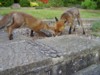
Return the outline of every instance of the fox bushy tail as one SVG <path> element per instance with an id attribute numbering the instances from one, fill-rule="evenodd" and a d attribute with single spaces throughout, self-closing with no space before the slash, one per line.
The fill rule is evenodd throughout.
<path id="1" fill-rule="evenodd" d="M 7 26 L 11 25 L 13 22 L 13 16 L 8 14 L 4 16 L 0 21 L 0 29 L 5 28 Z"/>

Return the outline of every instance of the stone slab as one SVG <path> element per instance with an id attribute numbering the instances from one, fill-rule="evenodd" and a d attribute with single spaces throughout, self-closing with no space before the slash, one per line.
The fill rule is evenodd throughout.
<path id="1" fill-rule="evenodd" d="M 98 65 L 92 65 L 78 72 L 72 75 L 100 75 L 100 64 L 96 64 Z"/>
<path id="2" fill-rule="evenodd" d="M 83 50 L 91 49 L 95 47 L 100 45 L 100 39 L 98 38 L 99 39 L 94 39 L 88 38 L 84 36 L 70 35 L 62 35 L 64 36 L 59 36 L 58 38 L 58 36 L 54 38 L 54 37 L 43 39 L 38 41 L 37 39 L 37 42 L 40 42 L 49 46 L 53 47 L 55 49 L 60 53 L 63 53 L 60 55 L 69 54 L 70 56 L 70 53 L 75 52 L 73 53 L 77 52 L 81 52 Z"/>
<path id="3" fill-rule="evenodd" d="M 23 35 L 24 36 L 19 35 L 16 37 L 15 38 L 15 39 L 11 41 L 6 38 L 8 37 L 4 37 L 6 33 L 2 34 L 0 34 L 1 35 L 3 36 L 0 36 L 0 75 L 21 75 L 25 73 L 34 70 L 32 69 L 37 69 L 45 67 L 45 66 L 57 64 L 59 62 L 64 60 L 63 57 L 64 55 L 68 56 L 74 53 L 77 53 L 87 50 L 91 51 L 92 50 L 96 47 L 96 48 L 100 49 L 100 42 L 99 38 L 98 40 L 87 38 L 83 36 L 67 35 L 57 37 L 53 37 L 42 39 L 34 40 L 34 41 L 28 37 Z M 19 38 L 20 36 L 20 40 Z"/>

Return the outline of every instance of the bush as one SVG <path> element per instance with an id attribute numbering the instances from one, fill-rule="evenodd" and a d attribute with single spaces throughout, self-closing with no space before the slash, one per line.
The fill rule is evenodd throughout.
<path id="1" fill-rule="evenodd" d="M 2 3 L 0 1 L 0 6 L 2 6 Z"/>
<path id="2" fill-rule="evenodd" d="M 20 0 L 19 4 L 23 7 L 29 7 L 30 5 L 29 1 L 27 0 Z"/>
<path id="3" fill-rule="evenodd" d="M 64 6 L 72 6 L 81 4 L 81 1 L 77 0 L 63 0 Z"/>
<path id="4" fill-rule="evenodd" d="M 93 32 L 100 32 L 100 21 L 97 21 L 93 23 L 91 29 Z"/>
<path id="5" fill-rule="evenodd" d="M 85 1 L 81 3 L 81 5 L 83 8 L 90 9 L 96 9 L 97 7 L 96 2 L 95 2 L 91 0 L 85 0 Z"/>
<path id="6" fill-rule="evenodd" d="M 93 0 L 96 1 L 97 9 L 100 9 L 100 0 Z"/>
<path id="7" fill-rule="evenodd" d="M 0 0 L 0 2 L 3 4 L 1 6 L 7 7 L 12 5 L 14 2 L 14 0 Z"/>
<path id="8" fill-rule="evenodd" d="M 36 2 L 30 2 L 30 6 L 32 7 L 36 7 L 40 5 Z"/>
<path id="9" fill-rule="evenodd" d="M 63 5 L 67 7 L 68 5 L 68 0 L 63 0 L 64 5 L 63 3 Z"/>
<path id="10" fill-rule="evenodd" d="M 49 0 L 51 6 L 58 7 L 63 6 L 63 0 Z"/>
<path id="11" fill-rule="evenodd" d="M 50 1 L 46 4 L 39 1 L 37 1 L 40 7 L 58 7 L 63 6 L 63 0 L 48 0 Z"/>
<path id="12" fill-rule="evenodd" d="M 20 5 L 23 7 L 30 7 L 30 2 L 35 2 L 39 4 L 39 7 L 50 7 L 50 4 L 49 3 L 45 4 L 41 2 L 38 0 L 20 0 Z"/>
<path id="13" fill-rule="evenodd" d="M 45 4 L 45 3 L 39 1 L 35 1 L 39 4 L 39 8 L 46 7 L 50 7 L 51 6 L 50 3 Z"/>

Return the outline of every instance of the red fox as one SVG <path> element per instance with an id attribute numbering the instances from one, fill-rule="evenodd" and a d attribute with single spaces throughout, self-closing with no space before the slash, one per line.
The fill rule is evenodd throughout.
<path id="1" fill-rule="evenodd" d="M 79 8 L 72 7 L 74 8 L 71 8 L 66 11 L 61 15 L 60 20 L 63 20 L 61 19 L 66 20 L 67 25 L 71 26 L 70 27 L 69 32 L 70 35 L 71 33 L 72 27 L 74 32 L 75 31 L 75 27 L 76 27 L 74 24 L 75 19 L 77 18 L 78 24 L 81 25 L 81 26 L 83 30 L 83 34 L 85 34 L 85 31 L 83 26 L 82 21 L 80 17 L 80 13 L 78 9 Z M 56 20 L 58 20 L 57 17 Z"/>
<path id="2" fill-rule="evenodd" d="M 60 19 L 59 21 L 57 17 L 55 17 L 56 23 L 55 25 L 56 29 L 55 31 L 56 35 L 61 35 L 65 27 L 65 25 L 63 25 L 67 22 L 66 21 L 65 19 Z"/>
<path id="3" fill-rule="evenodd" d="M 47 30 L 53 30 L 54 32 L 54 36 L 58 34 L 58 32 L 62 30 L 63 26 L 64 25 L 55 24 L 54 26 L 50 26 L 48 25 L 44 22 L 28 14 L 21 12 L 12 12 L 8 14 L 3 17 L 1 21 L 0 19 L 0 29 L 6 27 L 7 29 L 9 40 L 12 40 L 13 38 L 13 34 L 12 33 L 15 28 L 18 28 L 25 25 L 27 27 L 31 29 L 30 37 L 31 36 L 33 36 L 33 31 L 35 31 L 37 33 L 41 34 L 41 29 L 44 30 L 42 29 Z M 59 21 L 59 23 L 63 22 L 64 21 Z"/>
<path id="4" fill-rule="evenodd" d="M 31 33 L 30 36 L 33 36 L 33 31 L 37 32 L 37 33 L 41 34 L 40 30 L 43 29 L 52 29 L 53 31 L 53 28 L 47 25 L 47 24 L 40 20 L 28 14 L 27 14 L 20 12 L 12 12 L 4 16 L 2 20 L 0 22 L 0 28 L 6 27 L 7 29 L 8 34 L 9 38 L 9 40 L 12 40 L 13 38 L 13 34 L 12 33 L 15 28 L 18 28 L 24 25 L 29 28 L 31 29 Z"/>

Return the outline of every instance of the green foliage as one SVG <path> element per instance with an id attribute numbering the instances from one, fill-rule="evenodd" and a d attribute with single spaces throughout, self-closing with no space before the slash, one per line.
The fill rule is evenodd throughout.
<path id="1" fill-rule="evenodd" d="M 48 0 L 50 1 L 46 4 L 42 2 L 39 1 L 39 0 L 35 1 L 38 3 L 40 7 L 58 7 L 63 6 L 63 0 Z"/>
<path id="2" fill-rule="evenodd" d="M 64 4 L 62 5 L 67 6 L 68 6 L 68 0 L 63 0 L 63 2 Z"/>
<path id="3" fill-rule="evenodd" d="M 95 2 L 92 0 L 85 0 L 85 1 L 81 3 L 81 5 L 83 8 L 90 9 L 96 9 L 97 7 L 96 2 Z"/>
<path id="4" fill-rule="evenodd" d="M 3 4 L 1 6 L 7 7 L 12 5 L 14 2 L 14 0 L 0 0 L 0 2 Z"/>
<path id="5" fill-rule="evenodd" d="M 50 1 L 46 4 L 42 2 L 39 0 L 0 0 L 0 3 L 3 5 L 0 5 L 1 6 L 7 7 L 10 6 L 15 2 L 19 2 L 19 4 L 23 7 L 30 7 L 30 1 L 33 2 L 37 2 L 39 5 L 39 7 L 57 7 L 68 6 L 66 7 L 73 6 L 78 6 L 78 7 L 82 6 L 83 8 L 92 9 L 98 9 L 96 8 L 100 9 L 100 0 L 48 0 Z M 83 2 L 82 3 L 82 1 L 83 1 Z"/>
<path id="6" fill-rule="evenodd" d="M 81 3 L 81 1 L 77 0 L 63 0 L 64 6 L 73 6 Z"/>
<path id="7" fill-rule="evenodd" d="M 19 2 L 22 7 L 29 7 L 30 5 L 30 4 L 28 0 L 20 0 L 20 2 Z"/>
<path id="8" fill-rule="evenodd" d="M 37 1 L 36 1 L 39 5 L 39 7 L 37 8 L 49 7 L 51 6 L 50 3 L 44 4 L 43 2 Z"/>
<path id="9" fill-rule="evenodd" d="M 91 28 L 92 32 L 91 35 L 98 37 L 100 37 L 100 21 L 97 21 L 93 23 Z"/>
<path id="10" fill-rule="evenodd" d="M 63 5 L 63 0 L 49 0 L 50 5 L 56 7 L 64 6 Z"/>
<path id="11" fill-rule="evenodd" d="M 97 5 L 97 9 L 100 9 L 100 0 L 93 0 L 95 1 Z"/>
<path id="12" fill-rule="evenodd" d="M 97 21 L 93 23 L 91 29 L 93 32 L 100 32 L 100 21 Z"/>
<path id="13" fill-rule="evenodd" d="M 36 7 L 40 5 L 36 2 L 30 2 L 30 6 L 32 7 Z"/>
<path id="14" fill-rule="evenodd" d="M 2 3 L 0 1 L 0 6 L 2 6 Z"/>

